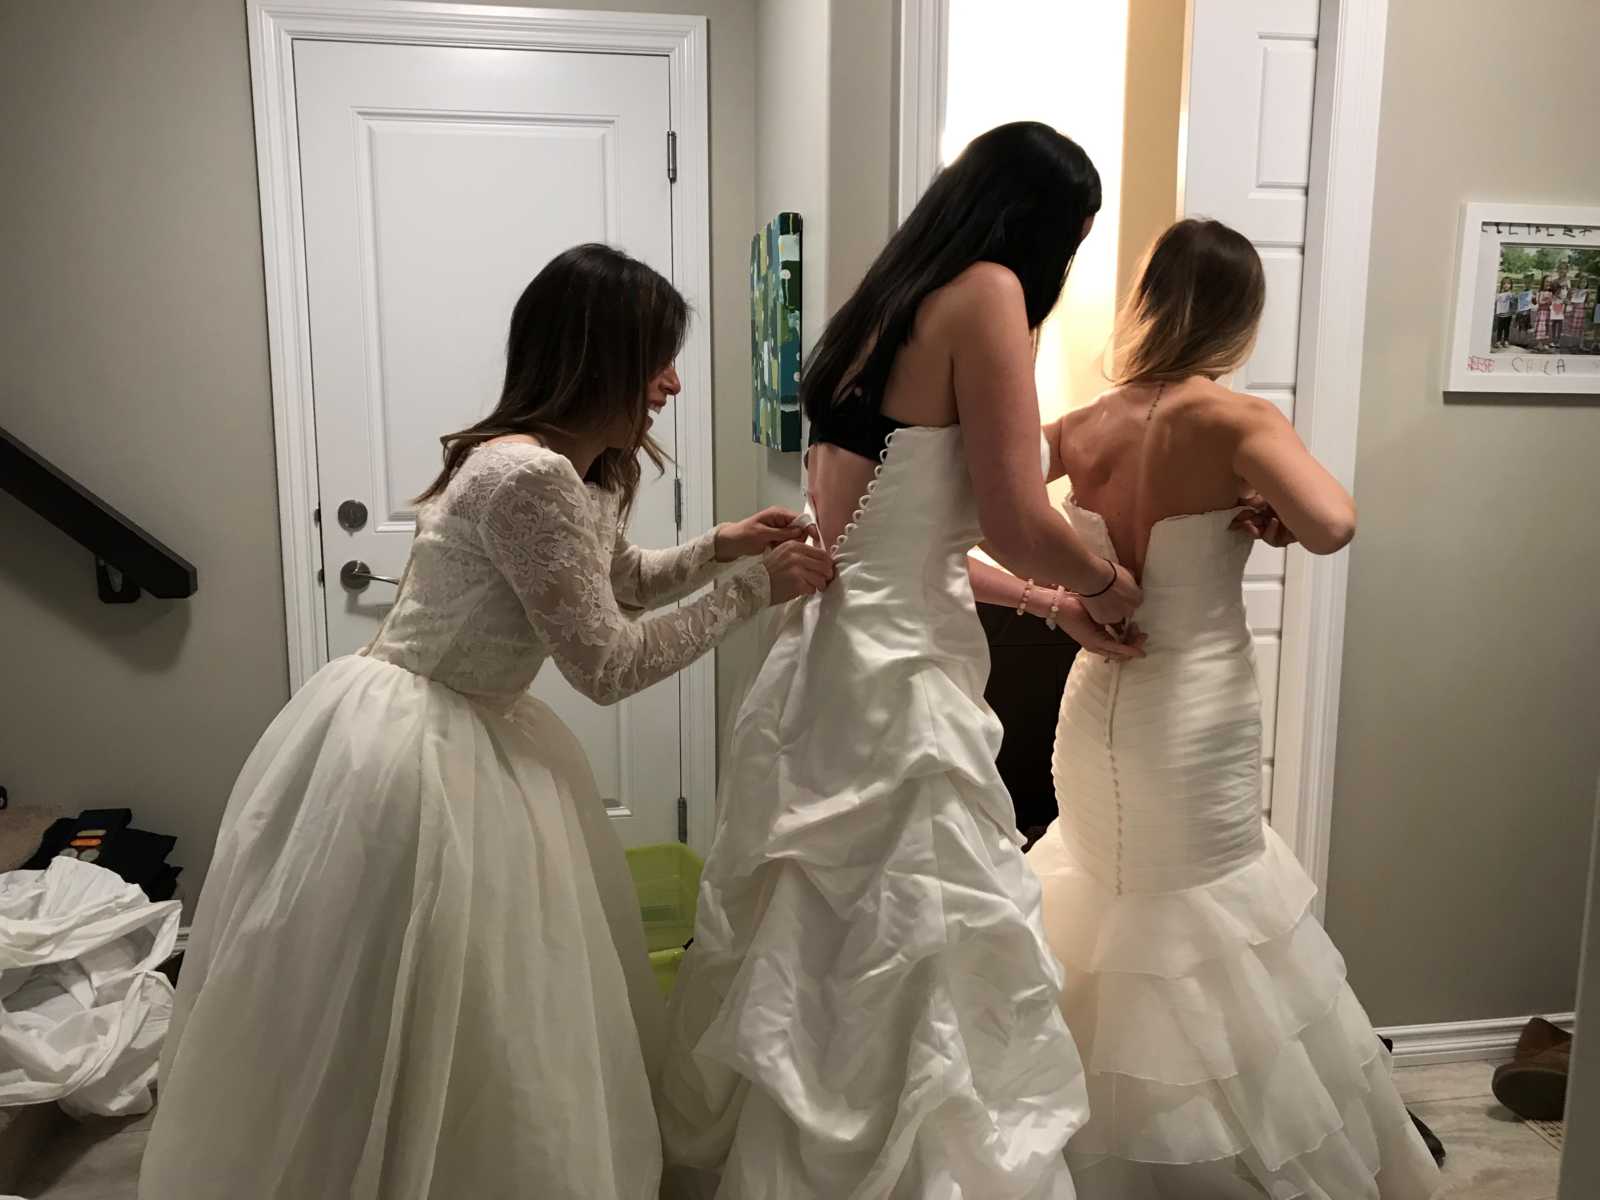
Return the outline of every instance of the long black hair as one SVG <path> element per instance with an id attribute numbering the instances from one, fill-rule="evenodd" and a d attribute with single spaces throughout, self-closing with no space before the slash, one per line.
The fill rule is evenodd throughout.
<path id="1" fill-rule="evenodd" d="M 667 458 L 648 433 L 647 389 L 651 380 L 675 359 L 687 334 L 688 308 L 683 296 L 658 272 L 616 249 L 600 244 L 581 244 L 561 254 L 544 267 L 527 286 L 514 306 L 508 338 L 506 371 L 500 399 L 492 412 L 474 425 L 443 437 L 444 469 L 418 500 L 423 502 L 443 492 L 472 449 L 486 441 L 511 434 L 568 437 L 614 426 L 621 418 L 634 432 L 628 448 L 603 450 L 590 470 L 589 480 L 619 494 L 624 515 L 635 497 L 641 475 L 638 454 L 641 449 L 660 470 Z"/>
<path id="2" fill-rule="evenodd" d="M 813 422 L 832 405 L 849 403 L 858 389 L 877 405 L 896 355 L 908 339 L 921 301 L 979 261 L 995 262 L 1012 270 L 1023 286 L 1030 329 L 1038 329 L 1057 302 L 1087 221 L 1101 207 L 1101 181 L 1090 159 L 1076 143 L 1042 122 L 1016 122 L 995 128 L 974 139 L 955 161 L 942 170 L 867 272 L 858 288 L 828 323 L 802 374 L 801 401 Z"/>

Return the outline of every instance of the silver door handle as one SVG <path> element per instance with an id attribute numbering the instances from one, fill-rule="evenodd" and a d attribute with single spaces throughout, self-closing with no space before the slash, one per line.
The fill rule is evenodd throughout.
<path id="1" fill-rule="evenodd" d="M 359 592 L 364 590 L 372 582 L 379 582 L 399 586 L 400 579 L 374 574 L 363 561 L 349 560 L 341 568 L 339 574 L 341 585 L 349 590 Z"/>

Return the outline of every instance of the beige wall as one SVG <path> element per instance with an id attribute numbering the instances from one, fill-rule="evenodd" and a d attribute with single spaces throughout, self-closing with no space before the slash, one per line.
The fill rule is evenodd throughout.
<path id="1" fill-rule="evenodd" d="M 828 193 L 830 232 L 827 248 L 826 303 L 829 316 L 848 300 L 898 224 L 894 145 L 895 133 L 897 36 L 895 0 L 831 0 L 828 119 Z"/>
<path id="2" fill-rule="evenodd" d="M 756 0 L 756 94 L 755 217 L 750 232 L 780 211 L 797 211 L 802 217 L 802 353 L 807 357 L 830 316 L 850 294 L 893 230 L 895 11 L 893 0 Z M 770 614 L 728 638 L 719 675 L 723 736 L 771 641 L 775 616 Z M 755 493 L 758 504 L 800 508 L 804 505 L 803 455 L 752 448 L 746 426 L 744 452 L 755 454 Z M 748 377 L 739 396 L 749 406 Z"/>
<path id="3" fill-rule="evenodd" d="M 1348 959 L 1352 980 L 1378 1024 L 1474 1019 L 1571 1009 L 1600 741 L 1600 606 L 1595 516 L 1600 507 L 1600 402 L 1567 404 L 1521 399 L 1445 402 L 1440 388 L 1461 202 L 1469 199 L 1600 204 L 1592 137 L 1576 137 L 1574 123 L 1599 110 L 1600 7 L 1591 0 L 1553 0 L 1539 9 L 1541 36 L 1508 35 L 1504 6 L 1484 0 L 1406 0 L 1391 4 L 1378 165 L 1356 487 L 1362 522 L 1352 556 L 1328 896 L 1328 927 Z"/>
<path id="4" fill-rule="evenodd" d="M 0 294 L 0 423 L 196 564 L 200 589 L 193 599 L 108 607 L 96 601 L 91 556 L 10 498 L 0 494 L 0 778 L 15 798 L 68 809 L 129 805 L 142 826 L 178 834 L 190 895 L 198 887 L 228 790 L 247 752 L 288 694 L 261 258 L 243 3 L 72 1 L 0 6 L 0 163 L 0 258 L 7 264 Z"/>
<path id="5" fill-rule="evenodd" d="M 201 591 L 190 601 L 99 605 L 89 556 L 6 496 L 0 495 L 0 781 L 15 797 L 73 809 L 118 803 L 134 807 L 142 824 L 178 834 L 189 894 L 197 891 L 230 785 L 250 748 L 288 694 L 255 161 L 243 3 L 238 0 L 64 0 L 0 6 L 0 102 L 11 116 L 0 131 L 0 249 L 8 285 L 0 290 L 0 422 L 197 564 Z M 563 1 L 563 7 L 703 12 L 709 16 L 716 514 L 737 517 L 756 506 L 756 458 L 749 431 L 747 256 L 755 209 L 755 0 Z M 757 646 L 737 641 L 719 656 L 719 694 L 725 707 L 750 672 Z"/>
<path id="6" fill-rule="evenodd" d="M 741 249 L 741 275 L 737 319 L 740 323 L 741 377 L 733 392 L 722 392 L 721 403 L 740 408 L 743 423 L 727 453 L 719 442 L 719 461 L 734 453 L 751 463 L 752 506 L 782 505 L 797 510 L 803 506 L 801 454 L 769 451 L 753 443 L 750 430 L 749 321 L 747 268 L 750 238 L 779 211 L 796 211 L 802 216 L 802 353 L 808 353 L 825 320 L 826 247 L 828 231 L 827 180 L 828 0 L 753 0 L 755 23 L 753 134 L 754 152 L 744 168 L 754 195 Z M 768 612 L 728 636 L 719 654 L 719 748 L 725 745 L 733 716 L 763 660 L 773 634 L 774 612 Z"/>
<path id="7" fill-rule="evenodd" d="M 755 188 L 757 224 L 782 211 L 798 211 L 803 218 L 802 349 L 807 356 L 832 313 L 846 300 L 893 230 L 894 5 L 891 0 L 758 0 L 756 120 L 758 135 Z M 756 469 L 759 503 L 797 507 L 803 503 L 801 455 L 761 451 Z"/>
<path id="8" fill-rule="evenodd" d="M 1121 210 L 1118 237 L 1116 298 L 1119 306 L 1135 278 L 1136 269 L 1148 245 L 1178 216 L 1179 129 L 1185 59 L 1185 31 L 1187 0 L 1129 0 L 1122 158 Z"/>
<path id="9" fill-rule="evenodd" d="M 757 0 L 755 205 L 750 234 L 781 211 L 795 211 L 802 217 L 802 293 L 801 316 L 802 355 L 808 355 L 827 319 L 827 248 L 829 244 L 829 133 L 828 122 L 830 22 L 828 0 Z M 752 447 L 746 430 L 746 450 L 756 456 L 757 500 L 762 504 L 802 505 L 801 455 Z M 747 406 L 750 400 L 748 378 L 743 392 Z"/>

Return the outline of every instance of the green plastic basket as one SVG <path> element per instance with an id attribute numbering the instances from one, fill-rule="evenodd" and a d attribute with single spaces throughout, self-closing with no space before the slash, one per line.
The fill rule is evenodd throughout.
<path id="1" fill-rule="evenodd" d="M 664 995 L 670 998 L 680 966 L 685 956 L 685 949 L 675 948 L 652 952 L 649 956 L 653 973 Z"/>
<path id="2" fill-rule="evenodd" d="M 677 842 L 628 849 L 625 854 L 638 895 L 642 920 L 653 970 L 665 994 L 670 992 L 687 944 L 692 937 L 702 862 L 691 850 Z"/>

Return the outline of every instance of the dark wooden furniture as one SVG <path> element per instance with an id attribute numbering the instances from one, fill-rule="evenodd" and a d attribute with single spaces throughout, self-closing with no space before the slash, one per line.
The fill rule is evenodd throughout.
<path id="1" fill-rule="evenodd" d="M 977 608 L 990 645 L 991 669 L 985 698 L 1002 722 L 1006 734 L 996 763 L 1002 778 L 1011 794 L 1018 827 L 1032 843 L 1056 817 L 1056 804 L 1051 766 L 1057 715 L 1067 677 L 1079 646 L 1063 632 L 1050 630 L 1040 618 L 981 603 Z"/>

